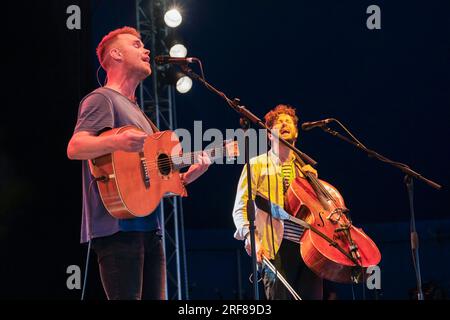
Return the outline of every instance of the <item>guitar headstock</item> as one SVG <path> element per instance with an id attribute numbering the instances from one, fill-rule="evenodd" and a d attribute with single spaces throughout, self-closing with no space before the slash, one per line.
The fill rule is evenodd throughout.
<path id="1" fill-rule="evenodd" d="M 240 153 L 239 152 L 239 148 L 238 141 L 229 140 L 225 140 L 227 141 L 224 141 L 224 146 L 225 154 L 227 158 L 234 158 L 239 157 Z"/>

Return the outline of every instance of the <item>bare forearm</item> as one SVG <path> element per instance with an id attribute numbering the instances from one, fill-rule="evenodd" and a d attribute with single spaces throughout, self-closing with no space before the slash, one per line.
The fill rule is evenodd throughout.
<path id="1" fill-rule="evenodd" d="M 186 185 L 194 181 L 203 174 L 199 172 L 193 172 L 188 170 L 187 172 L 180 174 L 182 175 L 182 179 Z"/>
<path id="2" fill-rule="evenodd" d="M 197 163 L 190 166 L 187 172 L 181 174 L 181 178 L 184 182 L 184 184 L 188 184 L 194 181 L 200 177 L 200 176 L 206 172 L 209 166 L 212 162 L 208 155 L 204 152 L 202 152 L 202 154 L 197 156 Z"/>
<path id="3" fill-rule="evenodd" d="M 67 150 L 67 154 L 70 159 L 75 160 L 83 160 L 92 159 L 116 151 L 117 149 L 115 142 L 115 136 L 98 136 L 84 135 L 86 136 L 73 137 L 69 143 Z"/>

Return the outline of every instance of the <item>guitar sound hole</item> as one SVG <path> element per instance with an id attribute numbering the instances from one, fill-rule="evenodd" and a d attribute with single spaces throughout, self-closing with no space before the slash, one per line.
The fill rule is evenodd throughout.
<path id="1" fill-rule="evenodd" d="M 169 156 L 165 154 L 160 154 L 158 157 L 157 161 L 158 165 L 158 168 L 161 174 L 165 176 L 166 175 L 168 175 L 171 171 L 171 164 Z"/>

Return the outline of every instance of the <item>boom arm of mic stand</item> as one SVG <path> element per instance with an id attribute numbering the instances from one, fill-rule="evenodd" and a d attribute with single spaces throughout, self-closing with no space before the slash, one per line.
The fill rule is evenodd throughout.
<path id="1" fill-rule="evenodd" d="M 423 177 L 403 163 L 395 162 L 381 155 L 374 151 L 367 148 L 359 142 L 353 141 L 333 130 L 325 126 L 321 126 L 322 130 L 347 142 L 366 152 L 369 156 L 374 157 L 381 161 L 396 167 L 406 174 L 404 181 L 407 186 L 410 205 L 411 222 L 410 226 L 411 230 L 411 247 L 413 258 L 413 263 L 416 276 L 417 292 L 418 300 L 423 300 L 424 298 L 422 288 L 422 284 L 420 268 L 418 247 L 419 243 L 418 235 L 416 230 L 414 213 L 413 198 L 413 177 L 417 179 L 421 180 L 437 190 L 441 189 L 441 185 L 434 182 Z M 342 127 L 352 136 L 345 127 L 338 121 L 337 122 Z"/>
<path id="2" fill-rule="evenodd" d="M 272 134 L 272 131 L 254 114 L 243 106 L 239 105 L 239 99 L 230 100 L 224 93 L 220 91 L 215 88 L 204 79 L 194 72 L 190 68 L 185 65 L 180 65 L 181 69 L 188 75 L 198 81 L 202 83 L 207 88 L 221 97 L 226 101 L 229 106 L 237 112 L 243 117 L 263 128 Z M 317 162 L 312 158 L 292 145 L 282 138 L 278 137 L 279 141 L 292 150 L 305 162 L 313 166 L 317 166 Z"/>

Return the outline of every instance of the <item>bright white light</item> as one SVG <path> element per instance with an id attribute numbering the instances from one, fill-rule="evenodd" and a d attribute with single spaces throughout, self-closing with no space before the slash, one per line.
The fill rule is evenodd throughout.
<path id="1" fill-rule="evenodd" d="M 187 93 L 192 87 L 192 80 L 188 76 L 184 76 L 177 80 L 176 87 L 177 91 L 181 93 Z"/>
<path id="2" fill-rule="evenodd" d="M 174 28 L 180 25 L 182 21 L 182 17 L 180 13 L 177 9 L 170 9 L 172 10 L 167 11 L 165 15 L 164 16 L 164 20 L 166 24 L 170 27 Z"/>
<path id="3" fill-rule="evenodd" d="M 172 46 L 169 52 L 169 55 L 172 57 L 178 57 L 182 58 L 187 56 L 187 50 L 185 46 L 181 44 L 174 44 L 176 45 Z"/>

